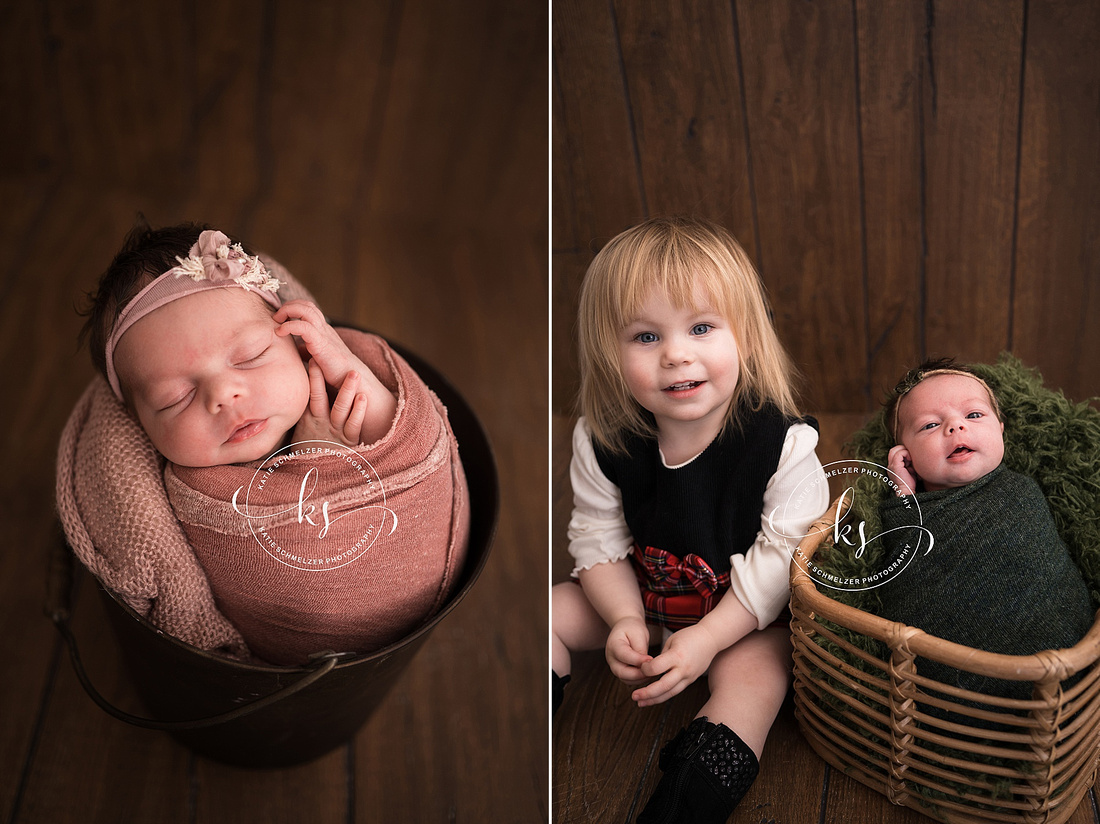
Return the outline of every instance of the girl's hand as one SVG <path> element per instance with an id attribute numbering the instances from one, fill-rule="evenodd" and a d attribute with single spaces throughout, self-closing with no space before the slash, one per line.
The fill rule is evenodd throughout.
<path id="1" fill-rule="evenodd" d="M 326 405 L 326 415 L 319 414 L 314 374 L 310 374 L 311 397 L 309 414 L 318 419 L 327 419 L 347 435 L 350 419 L 362 409 L 363 415 L 358 432 L 339 440 L 352 445 L 375 442 L 387 433 L 396 413 L 396 399 L 361 360 L 346 345 L 315 304 L 304 299 L 286 302 L 274 313 L 273 318 L 278 325 L 275 333 L 280 336 L 294 335 L 300 338 L 306 351 L 319 370 L 325 386 L 338 391 L 331 411 L 337 412 L 337 403 L 342 403 L 338 421 L 333 421 Z M 350 385 L 348 381 L 353 373 L 357 376 Z M 340 401 L 340 394 L 345 392 L 344 401 Z M 364 401 L 358 402 L 359 394 L 363 395 Z M 308 426 L 324 426 L 316 422 Z"/>
<path id="2" fill-rule="evenodd" d="M 916 493 L 918 480 L 912 470 L 912 464 L 909 451 L 901 444 L 892 447 L 888 456 L 888 469 L 897 476 L 900 481 L 896 494 L 901 497 Z"/>
<path id="3" fill-rule="evenodd" d="M 360 443 L 360 435 L 369 404 L 366 394 L 358 391 L 360 383 L 359 372 L 349 371 L 342 384 L 330 409 L 327 388 L 322 371 L 314 360 L 310 360 L 308 366 L 310 393 L 308 409 L 295 427 L 293 440 L 333 440 L 353 447 Z"/>
<path id="4" fill-rule="evenodd" d="M 712 634 L 701 623 L 674 632 L 659 655 L 640 666 L 641 673 L 647 677 L 661 676 L 658 680 L 633 692 L 632 697 L 640 707 L 659 704 L 677 695 L 707 671 L 711 662 L 720 649 Z"/>
<path id="5" fill-rule="evenodd" d="M 612 626 L 605 645 L 605 656 L 611 670 L 614 675 L 629 686 L 642 683 L 648 679 L 639 667 L 653 659 L 648 653 L 649 631 L 643 619 L 631 617 L 621 619 Z"/>

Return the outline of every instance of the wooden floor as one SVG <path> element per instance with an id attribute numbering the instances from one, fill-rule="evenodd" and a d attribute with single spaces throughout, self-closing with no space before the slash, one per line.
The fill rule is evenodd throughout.
<path id="1" fill-rule="evenodd" d="M 535 822 L 548 820 L 547 615 L 547 209 L 546 12 L 494 0 L 455 5 L 412 0 L 382 4 L 288 4 L 226 0 L 207 23 L 192 18 L 189 4 L 81 5 L 78 10 L 19 0 L 4 11 L 5 109 L 23 124 L 0 128 L 0 376 L 7 389 L 1 413 L 0 524 L 0 821 L 22 824 L 257 822 Z M 164 733 L 135 729 L 106 715 L 85 695 L 44 611 L 47 554 L 58 538 L 54 505 L 54 461 L 61 426 L 94 373 L 86 350 L 77 350 L 78 304 L 106 266 L 140 210 L 154 226 L 189 220 L 211 222 L 282 261 L 314 294 L 327 314 L 379 332 L 428 360 L 454 384 L 481 418 L 495 451 L 502 491 L 500 520 L 487 567 L 472 591 L 435 631 L 389 695 L 351 742 L 307 765 L 274 771 L 231 768 L 195 755 Z M 142 712 L 90 579 L 79 590 L 74 627 L 90 675 L 110 700 L 130 711 Z"/>
<path id="2" fill-rule="evenodd" d="M 706 687 L 700 680 L 674 699 L 656 707 L 638 710 L 629 697 L 631 690 L 609 674 L 602 651 L 577 655 L 564 702 L 553 719 L 551 796 L 555 824 L 632 824 L 661 777 L 657 759 L 661 746 L 693 718 L 706 699 Z M 891 805 L 886 798 L 829 766 L 815 753 L 799 731 L 790 693 L 768 738 L 758 778 L 729 821 L 733 824 L 867 824 L 874 822 L 913 824 L 932 821 L 910 809 Z M 553 476 L 552 480 L 554 551 L 552 576 L 556 582 L 567 578 L 571 565 L 562 540 L 570 508 L 567 468 L 572 421 L 561 417 L 554 420 Z M 865 421 L 860 415 L 822 415 L 818 453 L 823 463 L 840 459 L 842 441 Z M 1070 824 L 1100 824 L 1095 796 L 1091 790 L 1070 820 Z"/>

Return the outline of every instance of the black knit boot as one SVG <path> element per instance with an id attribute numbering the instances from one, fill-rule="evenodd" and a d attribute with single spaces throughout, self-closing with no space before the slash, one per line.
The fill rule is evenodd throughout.
<path id="1" fill-rule="evenodd" d="M 726 725 L 710 723 L 704 716 L 695 719 L 662 748 L 658 763 L 664 773 L 649 801 L 637 820 L 637 824 L 724 824 L 756 778 L 759 770 L 758 760 L 752 750 Z"/>
<path id="2" fill-rule="evenodd" d="M 564 693 L 564 687 L 570 680 L 570 675 L 560 676 L 555 672 L 552 671 L 552 682 L 551 686 L 552 698 L 552 715 L 557 713 L 556 712 L 562 702 Z"/>

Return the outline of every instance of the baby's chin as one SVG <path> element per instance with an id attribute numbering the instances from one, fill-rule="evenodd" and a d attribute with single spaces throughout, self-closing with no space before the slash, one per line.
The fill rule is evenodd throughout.
<path id="1" fill-rule="evenodd" d="M 204 455 L 174 455 L 162 452 L 169 461 L 175 465 L 196 468 L 246 464 L 264 460 L 290 442 L 291 429 L 284 432 L 264 433 L 244 443 L 230 446 L 224 445 L 212 454 Z"/>
<path id="2" fill-rule="evenodd" d="M 948 489 L 954 489 L 963 487 L 973 483 L 985 477 L 996 469 L 1000 465 L 999 462 L 996 466 L 977 469 L 973 472 L 963 476 L 942 479 L 939 483 L 932 482 L 927 480 L 923 481 L 925 489 L 929 491 L 938 491 Z"/>

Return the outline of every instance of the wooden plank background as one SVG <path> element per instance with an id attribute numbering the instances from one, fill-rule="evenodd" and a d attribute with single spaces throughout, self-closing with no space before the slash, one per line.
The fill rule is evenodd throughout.
<path id="1" fill-rule="evenodd" d="M 650 0 L 553 0 L 552 339 L 552 580 L 563 580 L 570 567 L 563 534 L 570 507 L 567 468 L 578 381 L 574 329 L 578 285 L 591 258 L 613 235 L 649 216 L 681 212 L 711 218 L 732 229 L 758 267 L 772 299 L 777 330 L 804 374 L 804 408 L 822 419 L 822 459 L 839 459 L 841 445 L 907 368 L 928 355 L 987 361 L 1008 349 L 1076 401 L 1100 395 L 1100 173 L 1100 6 L 1089 0 L 925 0 L 688 0 L 673 4 Z M 689 705 L 636 712 L 597 654 L 577 666 L 593 683 L 574 682 L 554 724 L 552 796 L 556 821 L 629 821 L 656 779 L 655 750 L 701 703 L 700 695 L 679 699 Z M 869 790 L 825 768 L 797 733 L 788 706 L 780 715 L 759 781 L 732 821 L 916 821 L 920 817 L 888 805 Z M 1099 821 L 1087 799 L 1072 821 Z"/>
<path id="2" fill-rule="evenodd" d="M 612 235 L 651 215 L 687 212 L 715 219 L 733 230 L 757 265 L 770 292 L 779 333 L 806 374 L 806 408 L 820 412 L 869 412 L 908 365 L 930 354 L 985 361 L 1012 350 L 1074 400 L 1100 394 L 1100 328 L 1090 320 L 1100 312 L 1097 169 L 1099 66 L 1089 56 L 1100 39 L 1100 11 L 1088 0 L 945 2 L 842 0 L 667 4 L 653 0 L 600 3 L 554 0 L 553 85 L 554 411 L 570 413 L 577 379 L 570 337 L 577 285 L 590 258 Z"/>
<path id="3" fill-rule="evenodd" d="M 204 0 L 189 4 L 16 0 L 0 7 L 0 204 L 0 368 L 8 390 L 2 409 L 3 471 L 0 475 L 0 661 L 0 819 L 10 822 L 299 822 L 544 821 L 548 819 L 545 553 L 547 482 L 545 432 L 547 405 L 548 16 L 545 9 L 498 0 L 291 3 L 274 0 Z M 275 771 L 232 769 L 194 756 L 164 734 L 133 729 L 107 716 L 84 695 L 43 612 L 46 555 L 57 539 L 53 499 L 54 457 L 61 427 L 93 373 L 88 355 L 76 347 L 81 297 L 94 285 L 140 210 L 155 226 L 193 219 L 220 226 L 275 256 L 311 289 L 329 315 L 378 331 L 429 360 L 463 393 L 488 429 L 501 475 L 502 510 L 489 564 L 474 590 L 436 630 L 367 726 L 349 744 L 307 766 Z M 131 711 L 141 711 L 89 579 L 80 588 L 74 625 L 89 672 L 108 697 Z"/>

